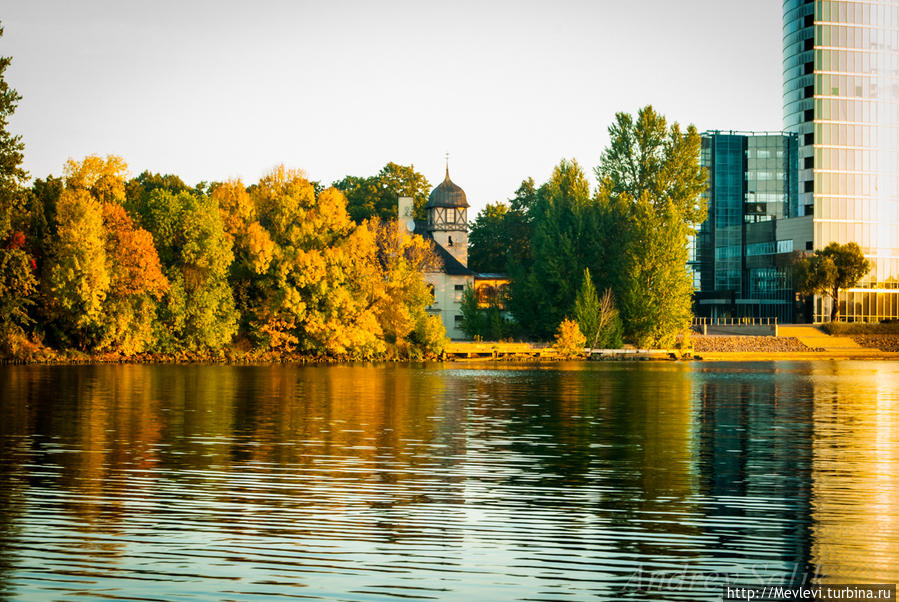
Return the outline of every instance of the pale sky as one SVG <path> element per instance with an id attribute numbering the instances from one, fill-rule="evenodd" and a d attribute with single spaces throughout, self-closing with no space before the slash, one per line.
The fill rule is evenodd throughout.
<path id="1" fill-rule="evenodd" d="M 435 185 L 444 177 L 444 154 L 449 151 L 451 178 L 465 190 L 474 213 L 490 201 L 508 199 L 526 176 L 543 183 L 561 158 L 576 158 L 590 177 L 607 142 L 607 129 L 617 111 L 633 112 L 649 103 L 672 120 L 706 129 L 775 130 L 781 129 L 781 0 L 504 1 L 258 1 L 2 0 L 0 54 L 14 57 L 6 81 L 23 96 L 10 126 L 26 143 L 25 166 L 34 178 L 60 174 L 64 161 L 94 153 L 122 155 L 134 176 L 145 170 L 177 174 L 189 184 L 239 177 L 249 185 L 278 163 L 304 169 L 310 178 L 327 184 L 346 175 L 372 176 L 388 161 L 413 165 Z"/>

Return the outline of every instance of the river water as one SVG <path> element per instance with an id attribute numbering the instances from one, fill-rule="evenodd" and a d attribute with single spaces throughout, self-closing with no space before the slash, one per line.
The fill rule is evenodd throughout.
<path id="1" fill-rule="evenodd" d="M 735 582 L 896 583 L 899 577 L 899 362 L 617 363 L 550 364 L 451 364 L 364 366 L 88 366 L 0 367 L 0 599 L 29 600 L 93 599 L 237 600 L 274 598 L 496 600 L 720 600 L 722 583 Z"/>

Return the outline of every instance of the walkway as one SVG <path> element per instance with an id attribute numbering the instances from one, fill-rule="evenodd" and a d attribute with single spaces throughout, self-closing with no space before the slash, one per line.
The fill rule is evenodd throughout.
<path id="1" fill-rule="evenodd" d="M 782 325 L 778 327 L 778 337 L 796 337 L 802 343 L 813 349 L 822 349 L 826 352 L 844 354 L 851 354 L 855 356 L 866 356 L 877 357 L 884 354 L 878 350 L 861 346 L 847 336 L 830 336 L 815 326 L 809 325 Z"/>

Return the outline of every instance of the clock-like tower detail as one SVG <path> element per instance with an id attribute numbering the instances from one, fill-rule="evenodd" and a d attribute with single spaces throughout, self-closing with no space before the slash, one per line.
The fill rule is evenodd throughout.
<path id="1" fill-rule="evenodd" d="M 427 227 L 435 242 L 440 245 L 464 266 L 467 266 L 468 231 L 467 214 L 468 205 L 465 193 L 460 187 L 451 181 L 447 165 L 445 180 L 432 191 L 426 206 L 428 222 Z"/>

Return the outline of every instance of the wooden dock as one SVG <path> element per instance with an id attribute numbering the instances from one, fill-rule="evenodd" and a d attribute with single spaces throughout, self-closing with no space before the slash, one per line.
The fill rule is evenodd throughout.
<path id="1" fill-rule="evenodd" d="M 497 342 L 451 341 L 446 347 L 444 353 L 448 359 L 560 359 L 559 355 L 551 345 L 546 344 L 519 342 Z"/>
<path id="2" fill-rule="evenodd" d="M 550 343 L 450 341 L 444 352 L 447 359 L 496 359 L 525 360 L 530 359 L 553 360 L 567 359 L 558 353 Z M 657 350 L 628 348 L 626 349 L 585 349 L 583 359 L 607 361 L 629 361 L 691 359 L 690 351 L 663 349 Z"/>

